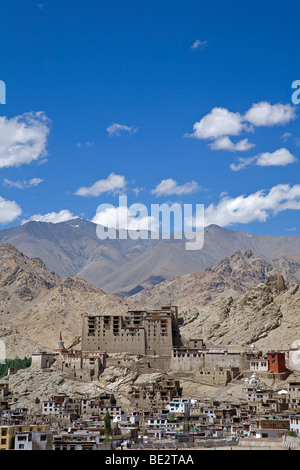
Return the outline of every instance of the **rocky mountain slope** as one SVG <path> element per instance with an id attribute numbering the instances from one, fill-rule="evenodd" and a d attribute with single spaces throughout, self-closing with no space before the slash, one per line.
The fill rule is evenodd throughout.
<path id="1" fill-rule="evenodd" d="M 130 297 L 130 301 L 144 305 L 149 308 L 158 308 L 161 304 L 166 302 L 176 304 L 181 312 L 197 311 L 198 308 L 224 297 L 231 297 L 236 298 L 245 293 L 248 289 L 253 287 L 260 283 L 265 282 L 269 275 L 282 274 L 285 280 L 287 285 L 292 285 L 300 282 L 300 258 L 285 258 L 268 261 L 257 256 L 249 250 L 239 250 L 224 259 L 213 267 L 201 272 L 178 276 L 165 281 L 151 288 L 142 290 L 142 291 Z"/>
<path id="2" fill-rule="evenodd" d="M 48 270 L 40 259 L 35 258 L 31 259 L 25 256 L 12 246 L 7 244 L 2 244 L 0 247 L 0 317 L 2 321 L 11 320 L 14 316 L 18 314 L 39 302 L 40 298 L 61 282 L 61 278 L 56 274 Z"/>
<path id="3" fill-rule="evenodd" d="M 246 345 L 255 344 L 256 347 L 263 349 L 289 349 L 293 342 L 300 337 L 300 320 L 299 316 L 300 306 L 300 292 L 298 283 L 288 289 L 281 274 L 268 277 L 267 282 L 257 285 L 238 298 L 225 297 L 200 308 L 195 312 L 183 316 L 183 324 L 180 329 L 182 337 L 187 339 L 191 337 L 203 337 L 206 342 L 218 345 Z"/>
<path id="4" fill-rule="evenodd" d="M 99 240 L 96 231 L 97 225 L 83 219 L 76 219 L 56 224 L 41 222 L 29 222 L 20 226 L 0 231 L 0 243 L 7 243 L 12 245 L 29 257 L 37 257 L 42 259 L 48 269 L 57 273 L 62 277 L 77 276 L 91 282 L 108 293 L 125 293 L 129 291 L 137 292 L 145 287 L 151 287 L 157 283 L 175 276 L 200 272 L 212 267 L 237 250 L 250 250 L 257 256 L 267 261 L 290 256 L 300 256 L 300 236 L 281 236 L 283 237 L 254 235 L 244 232 L 231 230 L 212 225 L 206 228 L 204 232 L 204 247 L 197 251 L 189 251 L 185 249 L 185 239 L 155 240 L 150 237 L 146 240 L 133 240 L 129 238 L 125 240 Z"/>
<path id="5" fill-rule="evenodd" d="M 12 358 L 16 356 L 22 357 L 30 355 L 36 347 L 51 351 L 56 346 L 60 332 L 63 332 L 63 336 L 66 346 L 76 343 L 81 335 L 82 323 L 82 318 L 85 313 L 94 314 L 106 312 L 107 314 L 122 313 L 127 313 L 127 303 L 119 297 L 112 295 L 108 295 L 94 285 L 74 276 L 64 279 L 47 269 L 41 260 L 29 258 L 10 245 L 4 244 L 0 246 L 0 338 L 5 344 L 6 356 Z"/>
<path id="6" fill-rule="evenodd" d="M 29 258 L 10 245 L 2 244 L 0 250 L 0 340 L 5 343 L 7 358 L 30 356 L 36 347 L 45 350 L 53 350 L 56 346 L 60 331 L 67 347 L 74 346 L 79 348 L 83 315 L 104 313 L 109 314 L 126 314 L 128 308 L 153 308 L 168 304 L 172 296 L 179 307 L 180 323 L 180 332 L 184 340 L 197 337 L 202 337 L 217 344 L 245 344 L 256 343 L 259 347 L 286 348 L 300 336 L 300 322 L 299 318 L 300 295 L 297 264 L 295 260 L 276 260 L 275 267 L 272 262 L 261 259 L 248 250 L 238 251 L 206 271 L 166 281 L 149 290 L 136 295 L 126 301 L 120 297 L 106 293 L 94 285 L 82 279 L 72 276 L 64 279 L 47 269 L 41 260 Z M 280 267 L 289 279 L 289 285 L 279 271 Z M 292 267 L 289 271 L 290 262 Z"/>

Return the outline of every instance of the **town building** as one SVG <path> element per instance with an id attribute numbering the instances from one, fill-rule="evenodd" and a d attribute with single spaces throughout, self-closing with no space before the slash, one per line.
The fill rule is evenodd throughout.
<path id="1" fill-rule="evenodd" d="M 37 449 L 40 441 L 41 446 L 40 449 L 45 451 L 44 447 L 48 447 L 50 450 L 51 444 L 51 439 L 49 433 L 50 429 L 48 425 L 34 425 L 20 424 L 18 425 L 8 425 L 0 426 L 0 450 L 14 450 L 12 449 L 21 450 L 33 450 L 33 446 Z M 43 436 L 46 436 L 45 441 Z"/>
<path id="2" fill-rule="evenodd" d="M 168 409 L 170 413 L 177 413 L 189 416 L 191 407 L 191 400 L 186 398 L 174 398 L 167 406 Z"/>
<path id="3" fill-rule="evenodd" d="M 250 371 L 257 372 L 267 372 L 269 369 L 269 364 L 267 358 L 254 358 L 250 360 Z"/>
<path id="4" fill-rule="evenodd" d="M 37 349 L 32 355 L 32 362 L 31 367 L 41 369 L 49 369 L 52 367 L 66 373 L 70 378 L 75 380 L 88 382 L 90 381 L 97 380 L 105 368 L 106 352 L 94 352 L 84 353 L 80 351 L 69 350 L 65 348 L 61 333 L 60 333 L 57 346 L 52 353 L 41 351 Z"/>
<path id="5" fill-rule="evenodd" d="M 12 449 L 14 445 L 15 427 L 13 426 L 1 426 L 0 429 L 0 450 L 7 450 Z"/>
<path id="6" fill-rule="evenodd" d="M 276 374 L 282 374 L 286 373 L 286 366 L 285 353 L 281 352 L 273 351 L 275 352 L 271 352 L 267 353 L 268 365 L 268 370 L 273 373 Z"/>
<path id="7" fill-rule="evenodd" d="M 290 430 L 295 432 L 298 435 L 296 436 L 300 436 L 300 415 L 298 414 L 296 415 L 290 416 Z"/>
<path id="8" fill-rule="evenodd" d="M 131 391 L 129 393 L 129 397 L 131 401 L 133 408 L 140 409 L 144 409 L 144 408 L 152 410 L 156 409 L 160 410 L 167 409 L 167 405 L 173 400 L 173 398 L 181 396 L 182 390 L 181 392 L 180 383 L 178 380 L 170 379 L 165 379 L 157 383 L 136 385 L 132 387 Z"/>
<path id="9" fill-rule="evenodd" d="M 252 431 L 256 438 L 276 438 L 281 437 L 287 433 L 290 429 L 290 419 L 274 418 L 269 418 L 267 419 L 263 418 L 256 420 L 254 425 L 251 427 Z"/>
<path id="10" fill-rule="evenodd" d="M 300 406 L 300 381 L 297 381 L 293 380 L 288 383 L 288 395 L 289 405 L 291 409 L 299 410 Z"/>
<path id="11" fill-rule="evenodd" d="M 126 316 L 118 315 L 85 315 L 83 319 L 82 342 L 82 351 L 86 352 L 97 351 L 105 351 L 109 354 L 118 353 L 125 353 L 147 355 L 155 355 L 170 356 L 173 345 L 173 334 L 178 325 L 178 307 L 163 307 L 159 310 L 147 311 L 141 311 L 129 310 Z"/>
<path id="12" fill-rule="evenodd" d="M 51 431 L 25 431 L 23 432 L 16 432 L 15 439 L 14 450 L 53 450 L 53 435 Z"/>
<path id="13" fill-rule="evenodd" d="M 270 394 L 269 393 L 266 389 L 266 385 L 260 381 L 258 374 L 254 372 L 251 376 L 250 379 L 246 378 L 245 381 L 245 385 L 243 390 L 245 398 L 248 402 L 266 402 L 268 399 Z"/>

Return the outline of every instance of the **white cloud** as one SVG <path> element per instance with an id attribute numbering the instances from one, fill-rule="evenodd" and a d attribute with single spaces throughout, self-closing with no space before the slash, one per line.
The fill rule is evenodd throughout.
<path id="1" fill-rule="evenodd" d="M 14 201 L 10 201 L 0 197 L 0 223 L 3 224 L 11 223 L 12 222 L 23 213 L 19 205 Z"/>
<path id="2" fill-rule="evenodd" d="M 230 164 L 230 167 L 232 171 L 239 171 L 248 166 L 255 164 L 256 158 L 257 157 L 253 157 L 245 158 L 241 157 L 237 159 L 238 163 L 234 163 Z"/>
<path id="3" fill-rule="evenodd" d="M 245 120 L 258 127 L 263 126 L 271 127 L 272 126 L 283 125 L 288 123 L 296 118 L 295 108 L 294 108 L 289 104 L 278 104 L 272 105 L 267 102 L 262 102 L 251 105 L 253 106 L 248 110 L 244 116 Z"/>
<path id="4" fill-rule="evenodd" d="M 245 127 L 245 124 L 243 124 L 242 117 L 240 113 L 235 113 L 231 112 L 224 108 L 213 108 L 211 112 L 205 116 L 198 122 L 196 122 L 193 126 L 194 133 L 186 136 L 193 137 L 199 139 L 216 139 L 221 137 L 230 135 L 235 136 L 239 135 Z"/>
<path id="5" fill-rule="evenodd" d="M 239 151 L 241 152 L 246 151 L 256 146 L 248 141 L 248 139 L 244 139 L 234 144 L 228 136 L 224 136 L 217 139 L 212 143 L 210 144 L 210 148 L 213 150 L 227 150 L 233 152 Z"/>
<path id="6" fill-rule="evenodd" d="M 285 133 L 280 136 L 280 137 L 283 141 L 287 141 L 288 139 L 292 137 L 292 134 L 288 132 L 285 132 Z"/>
<path id="7" fill-rule="evenodd" d="M 28 219 L 22 221 L 22 224 L 26 223 L 30 221 L 45 222 L 58 223 L 70 220 L 77 218 L 68 210 L 62 210 L 59 212 L 51 212 L 43 215 L 41 214 L 36 214 L 32 216 Z"/>
<path id="8" fill-rule="evenodd" d="M 297 158 L 289 152 L 286 148 L 282 148 L 272 153 L 266 152 L 259 155 L 258 155 L 256 163 L 259 166 L 285 166 L 289 164 L 297 162 Z"/>
<path id="9" fill-rule="evenodd" d="M 198 39 L 192 44 L 191 49 L 194 50 L 198 49 L 202 49 L 207 46 L 208 46 L 208 42 L 206 41 L 201 41 Z"/>
<path id="10" fill-rule="evenodd" d="M 47 153 L 46 146 L 50 122 L 43 112 L 31 112 L 9 119 L 5 117 L 0 117 L 0 168 L 9 167 L 17 167 L 23 164 L 28 164 L 34 161 L 47 158 Z"/>
<path id="11" fill-rule="evenodd" d="M 231 197 L 225 193 L 220 195 L 221 199 L 217 204 L 211 204 L 205 208 L 205 226 L 213 224 L 221 226 L 230 226 L 236 224 L 247 224 L 253 222 L 266 222 L 269 218 L 287 210 L 300 210 L 300 185 L 294 185 L 280 184 L 273 187 L 269 190 L 260 190 L 255 193 L 248 195 L 240 195 L 236 197 Z M 130 230 L 148 230 L 159 231 L 159 222 L 152 215 L 148 215 L 147 207 L 135 204 L 129 207 L 122 205 L 115 207 L 110 205 L 104 206 L 98 206 L 101 208 L 91 221 L 105 227 Z M 202 224 L 202 217 L 186 220 L 186 226 L 197 228 L 203 228 L 197 226 L 197 221 Z"/>
<path id="12" fill-rule="evenodd" d="M 131 230 L 151 230 L 154 226 L 157 230 L 158 226 L 153 217 L 146 214 L 138 214 L 139 204 L 128 207 L 124 206 L 114 207 L 112 206 L 98 212 L 96 214 L 92 220 L 93 223 L 109 228 Z"/>
<path id="13" fill-rule="evenodd" d="M 235 198 L 227 196 L 223 197 L 217 205 L 212 204 L 205 209 L 205 225 L 216 224 L 220 226 L 229 226 L 233 224 L 244 224 L 257 221 L 261 222 L 265 222 L 271 215 L 275 215 L 286 210 L 300 210 L 300 185 L 293 186 L 282 184 L 273 187 L 268 191 L 261 190 L 248 196 L 242 195 Z"/>
<path id="14" fill-rule="evenodd" d="M 110 137 L 117 136 L 117 137 L 124 133 L 135 134 L 138 130 L 139 129 L 133 126 L 129 126 L 122 124 L 114 123 L 108 127 L 107 128 L 107 132 L 108 132 Z"/>
<path id="15" fill-rule="evenodd" d="M 266 167 L 269 166 L 285 166 L 294 163 L 298 161 L 296 157 L 292 155 L 290 151 L 285 148 L 282 148 L 277 150 L 272 153 L 266 152 L 253 157 L 247 158 L 238 158 L 238 164 L 231 164 L 230 167 L 233 171 L 238 171 L 248 166 L 253 164 L 256 166 Z"/>
<path id="16" fill-rule="evenodd" d="M 182 185 L 178 185 L 176 181 L 170 178 L 163 180 L 159 183 L 155 189 L 151 190 L 151 193 L 157 196 L 176 195 L 181 195 L 190 194 L 201 189 L 195 181 L 189 182 Z"/>
<path id="17" fill-rule="evenodd" d="M 289 104 L 276 104 L 272 105 L 267 102 L 260 102 L 255 104 L 243 115 L 237 112 L 232 112 L 224 108 L 214 108 L 198 122 L 194 123 L 193 128 L 193 133 L 185 135 L 191 137 L 202 140 L 209 140 L 214 141 L 208 145 L 213 150 L 246 151 L 254 147 L 254 144 L 249 143 L 248 139 L 244 139 L 235 144 L 232 141 L 228 136 L 239 136 L 243 131 L 248 132 L 253 132 L 255 127 L 269 127 L 288 124 L 291 120 L 296 119 L 295 109 Z M 286 138 L 291 134 L 285 133 L 283 138 Z"/>
<path id="18" fill-rule="evenodd" d="M 105 179 L 99 180 L 89 187 L 82 187 L 78 189 L 75 193 L 75 195 L 83 196 L 88 197 L 96 197 L 103 193 L 110 192 L 116 192 L 125 189 L 126 185 L 126 180 L 124 176 L 112 173 Z"/>
<path id="19" fill-rule="evenodd" d="M 12 181 L 8 179 L 4 179 L 4 185 L 10 187 L 18 188 L 19 189 L 23 189 L 27 188 L 34 187 L 38 186 L 42 181 L 43 183 L 43 179 L 39 178 L 33 178 L 28 181 L 25 180 L 21 181 L 20 180 L 16 181 Z"/>

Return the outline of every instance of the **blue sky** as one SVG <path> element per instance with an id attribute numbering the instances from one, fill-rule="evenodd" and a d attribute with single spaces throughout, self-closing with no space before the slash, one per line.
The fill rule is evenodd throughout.
<path id="1" fill-rule="evenodd" d="M 128 1 L 72 0 L 10 0 L 1 4 L 0 57 L 0 79 L 6 84 L 6 104 L 0 104 L 0 228 L 15 226 L 31 219 L 57 222 L 77 215 L 95 221 L 97 206 L 107 203 L 117 206 L 119 193 L 128 196 L 128 204 L 139 203 L 149 206 L 155 203 L 205 204 L 207 222 L 254 233 L 282 235 L 299 235 L 300 184 L 299 176 L 300 141 L 299 124 L 300 107 L 292 102 L 292 83 L 300 78 L 299 65 L 300 36 L 298 21 L 300 10 L 299 2 L 278 0 L 242 2 L 237 0 L 185 1 L 174 0 Z"/>

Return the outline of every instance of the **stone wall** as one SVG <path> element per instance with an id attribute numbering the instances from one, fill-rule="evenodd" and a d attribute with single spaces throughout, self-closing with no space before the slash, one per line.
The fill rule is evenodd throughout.
<path id="1" fill-rule="evenodd" d="M 172 353 L 170 363 L 170 369 L 176 371 L 187 372 L 191 372 L 194 370 L 199 369 L 205 366 L 205 353 L 191 350 L 173 350 Z"/>
<path id="2" fill-rule="evenodd" d="M 201 383 L 210 385 L 221 386 L 225 386 L 239 374 L 239 369 L 235 368 L 227 368 L 217 367 L 213 369 L 205 368 L 195 371 L 194 377 Z"/>
<path id="3" fill-rule="evenodd" d="M 250 360 L 245 356 L 243 354 L 226 352 L 227 351 L 221 352 L 216 352 L 208 351 L 205 355 L 205 366 L 208 368 L 214 368 L 215 366 L 226 367 L 236 367 L 242 370 L 246 370 L 250 368 Z"/>
<path id="4" fill-rule="evenodd" d="M 55 361 L 55 360 L 57 356 L 58 355 L 49 353 L 42 352 L 40 353 L 34 353 L 32 356 L 32 360 L 31 367 L 39 369 L 49 369 Z"/>

